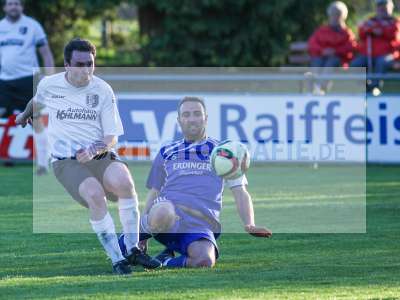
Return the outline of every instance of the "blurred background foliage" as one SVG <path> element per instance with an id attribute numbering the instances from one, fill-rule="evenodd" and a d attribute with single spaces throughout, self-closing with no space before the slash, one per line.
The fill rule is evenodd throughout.
<path id="1" fill-rule="evenodd" d="M 25 0 L 25 13 L 42 23 L 46 31 L 58 65 L 63 65 L 62 51 L 66 42 L 73 37 L 79 36 L 92 40 L 98 48 L 97 64 L 105 66 L 276 66 L 286 64 L 289 44 L 294 41 L 305 41 L 316 27 L 326 20 L 326 8 L 331 1 L 327 0 L 208 0 L 133 0 L 129 1 L 117 0 Z M 353 0 L 345 1 L 349 8 L 349 26 L 356 30 L 356 24 L 373 11 L 373 0 Z"/>

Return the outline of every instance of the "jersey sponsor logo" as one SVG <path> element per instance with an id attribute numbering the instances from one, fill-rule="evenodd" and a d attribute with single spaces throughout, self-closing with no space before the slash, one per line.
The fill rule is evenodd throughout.
<path id="1" fill-rule="evenodd" d="M 23 40 L 19 39 L 8 39 L 0 42 L 0 47 L 9 46 L 23 46 L 24 42 Z"/>
<path id="2" fill-rule="evenodd" d="M 69 108 L 66 110 L 58 110 L 56 116 L 57 119 L 62 121 L 63 120 L 67 119 L 68 120 L 86 120 L 95 121 L 97 118 L 97 112 L 94 110 L 85 109 L 79 108 Z"/>
<path id="3" fill-rule="evenodd" d="M 178 163 L 173 163 L 172 169 L 177 172 L 178 176 L 195 175 L 204 175 L 208 173 L 206 172 L 212 172 L 212 168 L 210 163 L 202 162 L 176 162 Z"/>
<path id="4" fill-rule="evenodd" d="M 22 26 L 19 28 L 19 32 L 21 35 L 25 35 L 27 33 L 28 29 L 28 27 L 26 26 Z"/>
<path id="5" fill-rule="evenodd" d="M 211 164 L 206 162 L 176 162 L 178 163 L 173 163 L 173 170 L 185 170 L 189 169 L 202 170 L 210 171 L 211 173 Z"/>
<path id="6" fill-rule="evenodd" d="M 56 99 L 63 99 L 67 96 L 61 95 L 52 95 L 51 98 Z"/>
<path id="7" fill-rule="evenodd" d="M 99 103 L 99 95 L 95 94 L 87 94 L 86 97 L 86 105 L 91 108 L 96 108 Z"/>

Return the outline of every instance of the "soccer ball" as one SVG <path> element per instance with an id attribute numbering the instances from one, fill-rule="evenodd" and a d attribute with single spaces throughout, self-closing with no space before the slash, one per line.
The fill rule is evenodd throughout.
<path id="1" fill-rule="evenodd" d="M 250 165 L 250 156 L 247 147 L 243 144 L 236 141 L 231 141 L 229 140 L 222 143 L 215 147 L 211 153 L 211 157 L 210 158 L 212 167 L 216 174 L 226 179 L 235 179 L 240 177 L 246 172 Z"/>

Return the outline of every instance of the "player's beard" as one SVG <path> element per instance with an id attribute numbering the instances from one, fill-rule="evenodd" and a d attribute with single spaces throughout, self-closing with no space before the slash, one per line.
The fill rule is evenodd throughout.
<path id="1" fill-rule="evenodd" d="M 185 137 L 186 140 L 191 141 L 198 141 L 204 138 L 205 136 L 205 126 L 197 125 L 189 125 L 186 129 L 184 133 Z M 196 130 L 191 130 L 191 126 L 193 128 L 192 126 L 196 126 L 195 127 Z"/>
<path id="2" fill-rule="evenodd" d="M 21 16 L 21 13 L 17 10 L 13 10 L 11 11 L 7 14 L 8 20 L 9 18 L 12 22 L 16 22 Z"/>

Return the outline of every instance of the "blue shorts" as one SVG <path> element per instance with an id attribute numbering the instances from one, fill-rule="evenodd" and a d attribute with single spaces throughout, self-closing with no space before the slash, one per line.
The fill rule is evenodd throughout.
<path id="1" fill-rule="evenodd" d="M 216 258 L 220 257 L 219 256 L 219 251 L 218 246 L 216 241 L 220 235 L 219 233 L 205 232 L 198 232 L 194 233 L 163 233 L 157 234 L 153 236 L 156 240 L 165 246 L 170 250 L 177 252 L 183 255 L 188 255 L 188 248 L 190 244 L 201 239 L 205 239 L 213 243 L 216 253 Z"/>
<path id="2" fill-rule="evenodd" d="M 154 238 L 159 242 L 165 246 L 170 250 L 177 252 L 183 255 L 188 255 L 188 248 L 191 243 L 199 240 L 204 239 L 208 240 L 214 244 L 216 255 L 217 259 L 219 256 L 219 251 L 218 246 L 216 241 L 221 233 L 196 232 L 198 233 L 162 233 L 154 235 Z M 122 254 L 125 255 L 127 254 L 127 250 L 124 241 L 124 236 L 122 233 L 119 238 L 119 245 L 121 249 Z M 141 239 L 148 239 L 152 235 L 141 235 Z"/>

